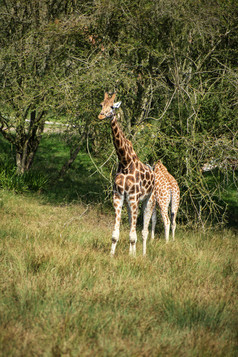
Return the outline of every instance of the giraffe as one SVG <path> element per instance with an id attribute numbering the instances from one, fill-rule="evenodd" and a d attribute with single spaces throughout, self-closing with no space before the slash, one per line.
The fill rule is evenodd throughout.
<path id="1" fill-rule="evenodd" d="M 110 119 L 114 146 L 117 154 L 119 163 L 114 183 L 113 194 L 113 204 L 115 212 L 115 222 L 112 236 L 111 255 L 114 256 L 120 233 L 120 226 L 122 207 L 125 199 L 127 203 L 130 227 L 129 240 L 130 244 L 129 253 L 134 256 L 136 255 L 136 247 L 137 237 L 136 228 L 138 212 L 139 202 L 144 200 L 144 211 L 142 237 L 143 241 L 143 255 L 146 255 L 146 243 L 148 235 L 148 229 L 149 223 L 155 202 L 154 183 L 154 173 L 149 166 L 142 163 L 139 159 L 133 148 L 132 144 L 125 136 L 118 124 L 117 117 L 115 109 L 120 107 L 121 102 L 114 103 L 116 95 L 115 93 L 110 97 L 106 91 L 104 99 L 101 105 L 102 109 L 98 117 L 101 120 L 106 119 Z"/>
<path id="2" fill-rule="evenodd" d="M 165 233 L 166 242 L 168 243 L 169 239 L 170 221 L 168 214 L 168 208 L 171 201 L 171 221 L 172 235 L 173 241 L 175 236 L 176 222 L 176 217 L 179 205 L 180 197 L 180 192 L 178 184 L 174 177 L 168 172 L 167 168 L 163 165 L 160 159 L 156 164 L 154 168 L 155 182 L 155 198 L 160 208 L 162 217 L 164 223 Z M 156 220 L 156 209 L 154 208 L 152 215 L 152 225 L 151 238 L 154 239 L 154 235 Z"/>

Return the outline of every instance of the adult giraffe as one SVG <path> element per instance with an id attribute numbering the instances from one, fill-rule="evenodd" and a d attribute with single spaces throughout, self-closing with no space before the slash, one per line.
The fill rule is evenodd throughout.
<path id="1" fill-rule="evenodd" d="M 113 142 L 115 147 L 119 162 L 114 184 L 113 195 L 113 203 L 115 211 L 115 223 L 112 238 L 111 255 L 114 255 L 117 243 L 119 239 L 121 215 L 122 208 L 125 198 L 128 205 L 130 228 L 129 238 L 130 246 L 129 252 L 132 256 L 136 254 L 136 247 L 137 237 L 136 228 L 138 212 L 139 202 L 144 200 L 144 221 L 142 234 L 143 242 L 143 255 L 146 255 L 146 243 L 148 235 L 148 229 L 149 223 L 155 202 L 154 183 L 154 173 L 152 169 L 141 162 L 134 150 L 132 144 L 125 136 L 118 124 L 115 109 L 120 107 L 121 102 L 114 103 L 116 95 L 115 93 L 111 96 L 105 93 L 103 102 L 101 104 L 102 108 L 98 117 L 101 121 L 106 118 L 110 120 L 113 138 Z"/>

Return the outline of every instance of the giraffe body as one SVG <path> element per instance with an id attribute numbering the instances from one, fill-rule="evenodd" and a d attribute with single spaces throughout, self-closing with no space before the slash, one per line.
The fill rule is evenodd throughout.
<path id="1" fill-rule="evenodd" d="M 154 169 L 155 181 L 155 198 L 160 208 L 161 213 L 164 224 L 166 242 L 170 241 L 169 240 L 169 236 L 170 224 L 171 223 L 172 234 L 173 241 L 175 236 L 176 222 L 176 218 L 179 205 L 180 197 L 180 192 L 178 184 L 174 177 L 171 175 L 160 160 L 156 164 Z M 151 236 L 154 240 L 154 235 L 156 219 L 156 210 L 154 209 L 152 216 L 152 231 Z M 168 211 L 169 205 L 171 202 L 171 222 L 169 218 Z"/>
<path id="2" fill-rule="evenodd" d="M 142 234 L 143 242 L 143 254 L 146 255 L 146 243 L 148 235 L 148 229 L 149 223 L 155 202 L 154 183 L 154 173 L 152 169 L 141 162 L 134 150 L 132 144 L 124 135 L 118 124 L 115 109 L 121 104 L 117 103 L 114 103 L 115 95 L 114 93 L 111 97 L 105 92 L 104 100 L 101 104 L 102 108 L 99 119 L 109 118 L 111 121 L 111 126 L 114 144 L 118 158 L 119 164 L 114 183 L 113 196 L 113 203 L 115 211 L 115 223 L 112 238 L 111 255 L 114 255 L 120 232 L 120 226 L 122 207 L 125 199 L 127 203 L 130 226 L 130 232 L 129 236 L 130 246 L 129 253 L 135 256 L 136 252 L 136 244 L 137 240 L 136 227 L 139 204 L 140 201 L 144 201 L 144 222 Z"/>

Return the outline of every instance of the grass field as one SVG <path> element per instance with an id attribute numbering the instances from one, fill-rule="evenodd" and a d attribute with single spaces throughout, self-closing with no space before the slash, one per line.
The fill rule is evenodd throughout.
<path id="1" fill-rule="evenodd" d="M 231 231 L 190 232 L 178 226 L 176 241 L 166 245 L 163 236 L 158 240 L 158 230 L 155 242 L 148 241 L 148 254 L 146 258 L 142 257 L 141 234 L 137 247 L 137 255 L 135 259 L 129 257 L 128 228 L 125 223 L 122 228 L 121 237 L 114 260 L 109 257 L 111 232 L 113 224 L 113 214 L 102 212 L 100 205 L 72 204 L 59 205 L 46 203 L 41 196 L 18 195 L 2 190 L 0 194 L 0 250 L 0 284 L 1 289 L 0 306 L 0 355 L 5 356 L 187 356 L 237 356 L 238 350 L 237 342 L 238 318 L 237 294 L 238 280 L 237 236 Z"/>
<path id="2" fill-rule="evenodd" d="M 8 161 L 12 154 L 12 147 L 1 139 L 0 165 L 4 168 L 0 172 L 0 254 L 0 356 L 180 356 L 238 356 L 238 305 L 237 301 L 238 281 L 237 235 L 234 227 L 237 221 L 237 189 L 229 187 L 226 200 L 232 229 L 210 229 L 206 231 L 189 230 L 179 224 L 176 233 L 176 241 L 165 244 L 162 225 L 158 223 L 155 242 L 148 241 L 148 253 L 146 258 L 142 257 L 142 235 L 138 233 L 137 255 L 135 259 L 128 257 L 129 245 L 127 215 L 123 214 L 121 233 L 114 260 L 109 257 L 114 216 L 112 205 L 106 194 L 107 186 L 101 177 L 95 173 L 95 169 L 86 152 L 81 152 L 72 169 L 60 180 L 54 180 L 68 155 L 68 150 L 58 134 L 45 134 L 38 151 L 31 176 L 20 179 L 11 172 L 13 163 Z M 141 231 L 141 218 L 137 229 Z"/>

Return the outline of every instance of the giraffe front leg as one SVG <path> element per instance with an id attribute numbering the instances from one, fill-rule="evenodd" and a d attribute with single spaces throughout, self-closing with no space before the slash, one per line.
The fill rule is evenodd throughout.
<path id="1" fill-rule="evenodd" d="M 137 255 L 136 254 L 136 247 L 137 237 L 136 228 L 138 212 L 138 207 L 139 203 L 137 199 L 133 196 L 128 198 L 128 205 L 130 213 L 130 230 L 129 239 L 130 243 L 129 254 L 133 256 Z"/>
<path id="2" fill-rule="evenodd" d="M 117 243 L 119 239 L 120 229 L 120 225 L 122 208 L 124 200 L 124 195 L 119 194 L 118 192 L 114 192 L 113 197 L 113 203 L 115 211 L 115 220 L 114 229 L 112 235 L 112 241 L 111 252 L 111 256 L 114 256 Z"/>
<path id="3" fill-rule="evenodd" d="M 155 206 L 155 201 L 153 193 L 152 194 L 146 202 L 144 206 L 143 225 L 142 237 L 143 241 L 143 255 L 146 255 L 146 246 L 149 230 L 148 231 L 149 224 L 152 214 L 155 214 L 152 212 L 155 212 L 154 208 Z M 152 221 L 152 233 L 154 233 L 153 220 Z"/>

